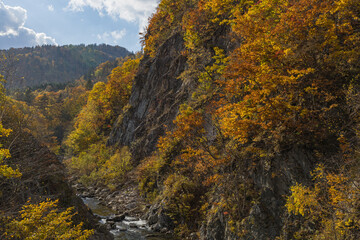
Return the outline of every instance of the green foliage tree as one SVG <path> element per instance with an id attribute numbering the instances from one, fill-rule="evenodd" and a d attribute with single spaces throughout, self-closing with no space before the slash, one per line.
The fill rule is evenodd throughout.
<path id="1" fill-rule="evenodd" d="M 119 150 L 107 146 L 101 142 L 97 142 L 91 145 L 87 150 L 81 152 L 79 156 L 75 156 L 65 162 L 72 175 L 79 177 L 79 182 L 87 186 L 92 185 L 98 185 L 107 186 L 110 190 L 116 189 L 117 184 L 125 180 L 126 178 L 126 174 L 133 168 L 131 162 L 131 155 L 127 147 L 125 147 Z"/>

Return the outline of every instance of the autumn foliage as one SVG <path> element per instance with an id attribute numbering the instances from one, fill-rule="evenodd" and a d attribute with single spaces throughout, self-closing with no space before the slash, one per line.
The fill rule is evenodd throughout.
<path id="1" fill-rule="evenodd" d="M 92 230 L 82 230 L 82 223 L 77 225 L 73 224 L 72 219 L 74 215 L 73 208 L 69 208 L 64 211 L 58 210 L 58 200 L 54 201 L 49 200 L 35 204 L 30 204 L 30 199 L 27 204 L 22 206 L 22 210 L 18 213 L 12 209 L 12 205 L 16 204 L 16 197 L 12 196 L 8 198 L 4 198 L 3 188 L 7 193 L 11 191 L 11 186 L 15 188 L 24 183 L 21 172 L 11 161 L 11 157 L 10 150 L 4 148 L 2 143 L 6 143 L 6 146 L 11 145 L 7 139 L 11 135 L 12 142 L 20 133 L 24 134 L 25 128 L 29 119 L 27 119 L 26 112 L 21 107 L 27 109 L 30 107 L 5 96 L 5 90 L 3 87 L 3 77 L 0 75 L 0 169 L 0 176 L 1 186 L 0 197 L 7 200 L 12 199 L 13 202 L 5 202 L 4 204 L 9 204 L 4 211 L 4 207 L 0 212 L 0 238 L 3 239 L 68 239 L 87 239 L 95 232 Z M 8 125 L 13 126 L 14 130 L 3 127 L 3 120 Z M 20 190 L 12 189 L 15 193 Z M 15 218 L 18 214 L 19 218 Z"/>
<path id="2" fill-rule="evenodd" d="M 97 82 L 88 94 L 87 103 L 76 117 L 74 127 L 75 129 L 70 133 L 65 142 L 65 143 L 69 150 L 75 154 L 77 154 L 88 149 L 90 145 L 100 141 L 104 135 L 108 135 L 111 128 L 117 117 L 121 114 L 124 107 L 128 104 L 128 100 L 130 96 L 133 81 L 139 62 L 139 58 L 135 59 L 128 58 L 121 65 L 113 69 L 108 78 L 108 83 Z"/>
<path id="3" fill-rule="evenodd" d="M 73 208 L 69 208 L 63 211 L 58 210 L 58 200 L 53 201 L 49 200 L 36 204 L 31 204 L 29 203 L 23 206 L 22 210 L 20 211 L 21 215 L 19 219 L 12 220 L 7 226 L 5 235 L 5 239 L 43 240 L 56 239 L 87 240 L 94 232 L 94 230 L 82 230 L 82 223 L 75 225 L 72 222 L 72 218 L 75 214 L 73 212 Z"/>
<path id="4" fill-rule="evenodd" d="M 311 149 L 318 160 L 331 165 L 323 156 L 349 145 L 349 139 L 343 125 L 352 121 L 347 109 L 346 92 L 353 83 L 358 84 L 360 43 L 359 22 L 360 4 L 354 0 L 335 1 L 301 0 L 297 1 L 283 0 L 237 1 L 200 0 L 196 1 L 174 2 L 162 1 L 152 18 L 144 38 L 145 52 L 154 58 L 157 48 L 174 32 L 181 32 L 185 43 L 185 50 L 181 53 L 188 58 L 188 69 L 181 75 L 184 81 L 191 81 L 196 87 L 190 100 L 180 108 L 174 123 L 175 127 L 159 140 L 157 153 L 146 162 L 147 170 L 142 166 L 140 180 L 142 190 L 154 199 L 152 192 L 166 199 L 178 199 L 178 204 L 186 203 L 174 187 L 184 183 L 192 185 L 186 194 L 192 194 L 213 189 L 227 189 L 216 208 L 225 211 L 234 231 L 240 236 L 245 234 L 240 223 L 248 208 L 236 209 L 234 198 L 241 191 L 246 192 L 247 198 L 254 198 L 258 195 L 251 190 L 250 172 L 261 166 L 271 165 L 271 159 L 296 146 Z M 310 212 L 320 200 L 316 188 L 312 190 L 297 184 L 291 189 L 302 204 L 307 204 Z M 349 185 L 343 175 L 329 174 L 325 178 L 330 185 L 330 189 L 322 189 L 323 193 L 330 190 L 330 196 L 341 195 Z M 172 207 L 174 203 L 170 201 L 168 210 L 174 213 L 174 219 L 186 218 L 186 213 Z M 345 197 L 341 200 L 326 198 L 328 208 L 334 211 Z M 306 214 L 301 206 L 289 202 L 289 212 Z M 188 203 L 188 208 L 197 208 L 198 213 L 203 212 L 206 203 Z M 318 220 L 323 218 L 324 230 L 329 226 L 325 212 L 317 210 Z M 183 223 L 182 231 L 194 227 L 193 219 Z M 344 224 L 349 215 L 343 212 L 337 225 Z M 315 197 L 313 202 L 302 201 L 301 194 Z M 352 204 L 358 193 L 346 196 Z M 342 240 L 346 231 L 336 230 Z M 159 192 L 159 185 L 164 185 L 164 190 Z M 235 181 L 226 181 L 231 175 Z M 345 158 L 338 157 L 340 163 Z M 237 190 L 236 186 L 243 186 Z"/>
<path id="5" fill-rule="evenodd" d="M 95 184 L 101 184 L 113 189 L 116 187 L 116 181 L 123 181 L 126 173 L 132 168 L 130 160 L 131 156 L 129 152 L 128 148 L 117 149 L 106 146 L 106 139 L 116 119 L 126 111 L 132 88 L 132 84 L 140 62 L 140 55 L 127 58 L 120 62 L 120 65 L 114 68 L 109 75 L 107 82 L 98 82 L 94 84 L 93 88 L 89 91 L 86 104 L 75 118 L 74 130 L 70 132 L 65 141 L 65 144 L 69 158 L 66 163 L 71 173 L 79 178 L 80 182 L 86 185 Z"/>
<path id="6" fill-rule="evenodd" d="M 355 239 L 359 236 L 358 232 L 360 228 L 360 219 L 357 210 L 359 203 L 360 192 L 357 186 L 356 179 L 341 173 L 336 174 L 330 172 L 322 165 L 318 165 L 312 173 L 314 183 L 314 187 L 308 187 L 298 184 L 291 187 L 291 195 L 288 197 L 286 206 L 290 214 L 299 215 L 305 218 L 305 222 L 295 234 L 296 238 L 309 238 L 310 236 L 316 239 Z M 312 223 L 317 225 L 318 231 L 314 233 L 307 231 L 306 226 Z"/>
<path id="7" fill-rule="evenodd" d="M 166 211 L 177 226 L 176 231 L 181 235 L 187 235 L 198 230 L 207 220 L 208 216 L 220 215 L 234 238 L 252 238 L 248 229 L 253 223 L 249 216 L 256 210 L 265 192 L 262 180 L 286 182 L 288 194 L 281 200 L 288 220 L 278 238 L 313 239 L 357 239 L 359 229 L 359 216 L 358 159 L 360 119 L 358 114 L 360 107 L 359 81 L 360 71 L 360 5 L 358 0 L 190 0 L 180 1 L 162 0 L 152 17 L 142 39 L 145 59 L 150 62 L 157 57 L 158 50 L 174 33 L 183 38 L 183 50 L 177 53 L 187 59 L 185 71 L 179 77 L 189 89 L 189 96 L 179 109 L 176 117 L 163 136 L 159 138 L 156 151 L 141 162 L 137 169 L 140 190 L 149 201 L 162 203 Z M 65 113 L 75 118 L 74 127 L 64 142 L 70 157 L 66 162 L 70 170 L 85 184 L 101 183 L 115 189 L 116 179 L 122 179 L 131 168 L 131 155 L 127 147 L 119 149 L 106 147 L 106 141 L 112 127 L 128 111 L 132 85 L 139 68 L 140 56 L 126 58 L 112 70 L 106 81 L 96 82 L 88 93 L 83 93 L 84 85 L 71 90 L 82 94 L 82 98 L 75 98 L 59 107 L 64 92 L 52 93 L 38 92 L 32 101 L 41 114 L 39 119 L 50 126 L 57 126 Z M 294 149 L 300 149 L 310 156 L 311 162 L 307 175 L 312 169 L 312 178 L 297 180 L 292 171 L 281 172 L 276 166 L 287 166 L 287 155 Z M 94 71 L 101 75 L 100 68 Z M 5 136 L 7 130 L 1 129 Z"/>
<path id="8" fill-rule="evenodd" d="M 9 159 L 11 156 L 9 150 L 10 149 L 4 149 L 2 144 L 0 142 L 0 179 L 3 178 L 9 178 L 18 177 L 22 176 L 18 169 L 14 169 L 5 163 L 5 160 Z M 1 111 L 0 118 L 0 139 L 8 137 L 12 131 L 12 129 L 10 129 L 4 128 L 2 121 L 2 115 L 5 113 L 4 108 L 4 104 L 6 100 L 5 92 L 4 91 L 3 84 L 4 80 L 2 75 L 0 75 L 0 113 Z M 0 194 L 1 196 L 1 192 L 0 190 Z"/>

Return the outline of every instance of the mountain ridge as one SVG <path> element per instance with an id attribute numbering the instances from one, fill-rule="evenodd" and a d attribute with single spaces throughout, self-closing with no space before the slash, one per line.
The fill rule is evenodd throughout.
<path id="1" fill-rule="evenodd" d="M 0 50 L 0 54 L 5 56 L 6 61 L 3 67 L 6 70 L 4 76 L 7 81 L 6 87 L 12 89 L 31 87 L 47 84 L 65 83 L 75 80 L 88 73 L 100 64 L 104 62 L 129 55 L 132 53 L 120 46 L 112 46 L 104 44 L 99 45 L 95 44 L 87 45 L 81 44 L 79 45 L 67 45 L 61 46 L 47 45 L 34 47 L 16 48 L 12 48 L 8 50 Z"/>

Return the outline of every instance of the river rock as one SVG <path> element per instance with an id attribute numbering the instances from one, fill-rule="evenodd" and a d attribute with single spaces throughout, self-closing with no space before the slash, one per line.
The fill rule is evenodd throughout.
<path id="1" fill-rule="evenodd" d="M 137 221 L 140 219 L 135 217 L 126 216 L 125 219 L 127 221 Z"/>
<path id="2" fill-rule="evenodd" d="M 106 197 L 108 194 L 108 190 L 106 189 L 101 189 L 100 193 L 98 194 L 101 196 L 105 198 L 106 198 Z"/>
<path id="3" fill-rule="evenodd" d="M 154 224 L 156 225 L 152 225 L 150 229 L 152 230 L 150 231 L 159 232 L 160 232 L 161 228 L 161 225 L 158 223 Z"/>
<path id="4" fill-rule="evenodd" d="M 115 221 L 108 220 L 107 219 L 106 224 L 111 226 L 111 229 L 115 229 L 116 228 Z"/>
<path id="5" fill-rule="evenodd" d="M 173 222 L 169 215 L 168 215 L 164 209 L 162 209 L 159 214 L 158 216 L 159 220 L 160 221 L 158 221 L 161 226 L 169 229 L 172 229 L 174 226 Z"/>
<path id="6" fill-rule="evenodd" d="M 149 225 L 153 225 L 157 223 L 158 221 L 158 215 L 154 214 L 152 216 L 151 214 L 148 218 L 148 223 Z"/>
<path id="7" fill-rule="evenodd" d="M 129 226 L 131 228 L 138 228 L 138 225 L 135 223 L 130 223 Z"/>
<path id="8" fill-rule="evenodd" d="M 199 238 L 196 232 L 190 234 L 190 239 L 193 240 L 198 240 Z"/>
<path id="9" fill-rule="evenodd" d="M 162 228 L 168 228 L 166 229 L 170 230 L 174 228 L 174 224 L 172 220 L 166 212 L 166 211 L 162 205 L 162 203 L 160 202 L 151 206 L 148 212 L 144 217 L 148 222 L 148 224 L 152 227 L 150 228 L 154 231 L 160 232 Z"/>
<path id="10" fill-rule="evenodd" d="M 107 229 L 109 230 L 116 229 L 116 227 L 115 222 L 109 222 L 111 223 L 107 222 L 106 225 Z"/>
<path id="11" fill-rule="evenodd" d="M 147 239 L 148 238 L 153 238 L 158 237 L 158 234 L 148 234 L 144 237 Z"/>
<path id="12" fill-rule="evenodd" d="M 99 188 L 95 190 L 95 194 L 98 195 L 100 195 L 102 189 Z"/>
<path id="13" fill-rule="evenodd" d="M 116 215 L 112 217 L 109 218 L 108 221 L 111 220 L 109 221 L 119 222 L 123 221 L 125 219 L 125 215 L 123 214 L 121 215 Z"/>
<path id="14" fill-rule="evenodd" d="M 117 227 L 118 231 L 127 231 L 127 228 L 123 226 L 119 226 Z"/>

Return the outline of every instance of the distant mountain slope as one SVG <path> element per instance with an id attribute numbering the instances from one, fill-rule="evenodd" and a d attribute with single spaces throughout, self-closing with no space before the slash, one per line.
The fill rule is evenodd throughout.
<path id="1" fill-rule="evenodd" d="M 13 49 L 1 51 L 1 54 L 5 54 L 12 62 L 12 66 L 6 69 L 12 69 L 12 73 L 8 76 L 7 76 L 9 88 L 16 88 L 31 87 L 48 83 L 62 83 L 71 81 L 76 79 L 87 73 L 101 63 L 109 60 L 113 60 L 120 57 L 125 57 L 131 53 L 123 47 L 106 45 L 105 44 L 99 45 L 81 45 L 52 46 L 48 45 L 39 47 Z"/>

